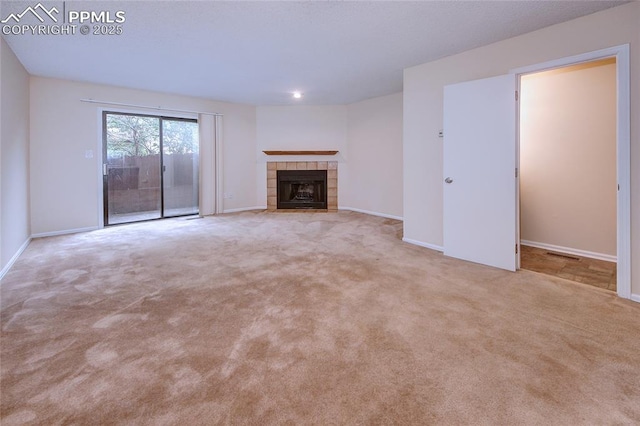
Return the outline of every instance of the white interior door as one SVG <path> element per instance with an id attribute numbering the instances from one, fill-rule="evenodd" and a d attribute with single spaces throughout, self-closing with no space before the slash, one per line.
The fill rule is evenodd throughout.
<path id="1" fill-rule="evenodd" d="M 516 214 L 517 199 L 516 154 L 516 76 L 512 74 L 446 86 L 444 92 L 444 255 L 509 270 L 515 271 L 517 259 Z"/>

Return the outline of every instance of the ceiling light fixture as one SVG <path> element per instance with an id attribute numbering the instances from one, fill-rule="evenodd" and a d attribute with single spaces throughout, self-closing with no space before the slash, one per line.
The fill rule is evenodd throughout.
<path id="1" fill-rule="evenodd" d="M 293 93 L 293 98 L 298 99 L 302 98 L 302 93 L 297 91 L 296 91 L 294 92 Z"/>

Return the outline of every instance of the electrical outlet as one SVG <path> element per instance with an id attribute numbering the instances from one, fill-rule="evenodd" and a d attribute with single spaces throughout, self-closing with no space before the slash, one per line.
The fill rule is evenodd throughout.
<path id="1" fill-rule="evenodd" d="M 227 192 L 225 192 L 224 195 L 224 199 L 233 199 L 233 193 Z"/>
<path id="2" fill-rule="evenodd" d="M 91 150 L 86 150 L 85 153 L 85 158 L 89 159 L 92 158 L 93 158 L 93 151 Z"/>

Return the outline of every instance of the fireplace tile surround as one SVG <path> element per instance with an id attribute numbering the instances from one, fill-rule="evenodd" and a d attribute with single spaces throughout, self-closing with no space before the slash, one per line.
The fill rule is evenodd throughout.
<path id="1" fill-rule="evenodd" d="M 274 162 L 267 162 L 267 211 L 283 211 L 283 209 L 277 209 L 277 170 L 327 170 L 327 211 L 332 212 L 338 210 L 337 193 L 337 177 L 338 161 L 296 161 Z M 294 210 L 297 212 L 303 212 L 308 211 L 312 212 L 325 210 Z"/>

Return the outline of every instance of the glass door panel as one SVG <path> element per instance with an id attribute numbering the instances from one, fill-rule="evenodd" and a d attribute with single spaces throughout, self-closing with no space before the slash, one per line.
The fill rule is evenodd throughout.
<path id="1" fill-rule="evenodd" d="M 160 136 L 160 121 L 158 117 L 105 113 L 104 118 L 105 146 L 104 156 L 106 163 L 104 167 L 105 201 L 105 225 L 160 218 L 161 214 Z"/>
<path id="2" fill-rule="evenodd" d="M 163 176 L 163 201 L 165 217 L 196 214 L 199 210 L 198 200 L 199 182 L 199 141 L 197 121 L 162 118 Z"/>

